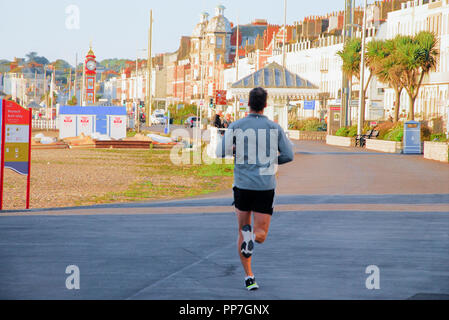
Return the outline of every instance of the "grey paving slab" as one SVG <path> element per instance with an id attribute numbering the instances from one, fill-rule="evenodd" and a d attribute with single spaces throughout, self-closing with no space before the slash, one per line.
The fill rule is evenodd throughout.
<path id="1" fill-rule="evenodd" d="M 0 217 L 0 298 L 5 299 L 405 299 L 418 295 L 449 295 L 449 213 L 327 212 L 300 212 L 296 213 L 279 213 L 275 216 L 267 244 L 257 246 L 254 258 L 254 270 L 262 289 L 248 294 L 243 288 L 243 276 L 236 248 L 236 223 L 233 213 L 181 215 L 71 216 Z M 71 292 L 65 288 L 65 268 L 69 265 L 78 265 L 81 273 L 81 290 Z M 373 291 L 365 289 L 365 268 L 370 265 L 377 265 L 381 272 L 381 289 Z"/>

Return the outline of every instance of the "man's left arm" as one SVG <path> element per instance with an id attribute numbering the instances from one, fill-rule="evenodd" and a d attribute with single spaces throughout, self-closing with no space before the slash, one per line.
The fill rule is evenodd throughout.
<path id="1" fill-rule="evenodd" d="M 278 162 L 279 165 L 285 164 L 293 161 L 294 159 L 294 155 L 292 147 L 292 143 L 290 141 L 287 137 L 284 131 L 281 127 L 279 127 L 278 144 L 279 151 Z"/>

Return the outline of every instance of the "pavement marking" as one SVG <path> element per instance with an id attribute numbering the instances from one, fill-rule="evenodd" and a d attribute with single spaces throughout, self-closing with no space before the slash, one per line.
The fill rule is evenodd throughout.
<path id="1" fill-rule="evenodd" d="M 235 243 L 231 243 L 231 244 L 225 246 L 214 251 L 206 256 L 202 258 L 197 261 L 190 264 L 173 273 L 172 273 L 167 276 L 163 278 L 158 280 L 150 285 L 141 289 L 134 294 L 124 300 L 130 300 L 158 285 L 159 283 L 164 282 L 173 277 L 207 260 L 216 254 L 221 251 L 229 248 L 235 245 Z"/>
<path id="2" fill-rule="evenodd" d="M 309 152 L 299 151 L 294 153 L 297 155 L 380 155 L 395 156 L 402 155 L 404 154 L 398 153 L 391 153 L 371 152 Z"/>
<path id="3" fill-rule="evenodd" d="M 205 206 L 167 207 L 133 208 L 131 213 L 129 209 L 121 208 L 93 209 L 65 210 L 54 210 L 46 212 L 37 212 L 3 213 L 0 216 L 81 216 L 104 215 L 158 215 L 181 214 L 203 214 L 234 213 L 234 207 L 230 206 Z M 449 204 L 440 203 L 432 204 L 338 204 L 287 204 L 275 205 L 275 212 L 316 212 L 321 211 L 344 212 L 354 211 L 375 212 L 436 212 L 449 213 Z"/>

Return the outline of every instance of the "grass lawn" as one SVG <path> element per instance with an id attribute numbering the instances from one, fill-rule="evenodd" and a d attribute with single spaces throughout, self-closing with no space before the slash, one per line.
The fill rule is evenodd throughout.
<path id="1" fill-rule="evenodd" d="M 31 208 L 43 208 L 86 205 L 109 203 L 134 202 L 157 200 L 166 200 L 190 197 L 211 193 L 231 188 L 233 177 L 233 165 L 226 164 L 198 165 L 174 165 L 170 160 L 170 150 L 162 150 L 71 149 L 73 150 L 32 150 Z M 10 170 L 5 170 L 5 209 L 20 209 L 25 207 L 25 196 L 26 178 L 18 175 Z"/>

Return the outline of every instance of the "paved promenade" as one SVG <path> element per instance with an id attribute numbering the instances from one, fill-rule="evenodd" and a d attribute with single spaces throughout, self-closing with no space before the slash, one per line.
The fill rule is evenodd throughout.
<path id="1" fill-rule="evenodd" d="M 280 169 L 276 209 L 268 242 L 255 248 L 254 271 L 262 289 L 256 292 L 246 292 L 243 287 L 243 276 L 236 248 L 236 222 L 232 212 L 230 191 L 183 201 L 117 205 L 24 212 L 4 212 L 0 214 L 0 298 L 7 299 L 411 299 L 449 299 L 449 165 L 422 159 L 422 156 L 391 155 L 329 146 L 314 142 L 296 143 L 296 160 Z M 71 264 L 80 268 L 80 290 L 67 290 L 65 269 Z M 380 271 L 380 290 L 368 290 L 364 284 L 368 276 L 365 272 L 369 265 L 377 265 Z"/>

